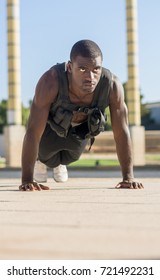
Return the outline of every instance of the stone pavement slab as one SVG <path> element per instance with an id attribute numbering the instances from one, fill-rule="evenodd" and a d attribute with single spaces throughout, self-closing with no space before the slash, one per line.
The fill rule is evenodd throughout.
<path id="1" fill-rule="evenodd" d="M 89 170 L 87 178 L 86 172 L 70 171 L 70 179 L 65 183 L 55 183 L 50 177 L 47 184 L 51 187 L 51 191 L 31 192 L 18 192 L 18 186 L 20 182 L 18 170 L 11 179 L 8 173 L 0 172 L 1 177 L 0 184 L 0 259 L 160 259 L 160 180 L 158 172 L 143 172 L 144 176 L 139 178 L 145 185 L 145 190 L 118 190 L 113 187 L 121 180 L 118 171 L 111 171 L 105 177 L 106 172 L 102 172 L 92 171 L 92 177 Z M 147 177 L 148 174 L 156 176 Z"/>

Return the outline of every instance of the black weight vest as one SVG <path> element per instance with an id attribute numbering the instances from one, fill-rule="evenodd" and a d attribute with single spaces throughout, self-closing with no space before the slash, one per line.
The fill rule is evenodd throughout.
<path id="1" fill-rule="evenodd" d="M 63 63 L 55 65 L 50 69 L 55 69 L 58 75 L 59 90 L 56 101 L 52 104 L 50 109 L 48 118 L 48 122 L 53 130 L 61 137 L 67 137 L 69 129 L 71 128 L 71 123 L 73 115 L 73 111 L 84 111 L 87 115 L 91 113 L 94 108 L 98 109 L 104 114 L 106 108 L 109 104 L 109 94 L 111 85 L 112 77 L 112 73 L 108 69 L 102 68 L 102 73 L 99 81 L 96 87 L 94 92 L 94 96 L 92 102 L 90 106 L 81 106 L 70 102 L 69 95 L 68 79 L 67 74 L 66 63 Z"/>

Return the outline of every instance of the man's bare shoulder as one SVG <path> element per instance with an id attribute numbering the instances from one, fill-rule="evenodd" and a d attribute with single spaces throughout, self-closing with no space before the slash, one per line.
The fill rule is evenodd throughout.
<path id="1" fill-rule="evenodd" d="M 113 74 L 112 77 L 112 88 L 111 86 L 112 91 L 116 94 L 117 93 L 122 93 L 123 91 L 123 86 L 120 80 L 117 76 Z"/>
<path id="2" fill-rule="evenodd" d="M 54 68 L 52 68 L 45 72 L 40 78 L 36 86 L 35 95 L 34 99 L 37 101 L 45 100 L 46 103 L 52 103 L 56 99 L 58 92 L 58 78 L 57 73 Z"/>
<path id="3" fill-rule="evenodd" d="M 36 89 L 43 89 L 41 88 L 45 87 L 45 89 L 50 89 L 50 87 L 58 85 L 58 78 L 56 70 L 53 68 L 51 69 L 50 69 L 43 74 L 40 78 L 37 84 Z"/>
<path id="4" fill-rule="evenodd" d="M 124 101 L 124 91 L 123 86 L 121 82 L 117 76 L 113 74 L 112 76 L 112 80 L 110 94 L 110 104 L 117 102 L 120 102 L 120 100 Z"/>

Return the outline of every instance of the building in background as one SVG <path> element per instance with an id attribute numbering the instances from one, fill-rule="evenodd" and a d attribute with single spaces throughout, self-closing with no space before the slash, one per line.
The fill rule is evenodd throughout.
<path id="1" fill-rule="evenodd" d="M 146 103 L 146 105 L 145 103 L 146 109 L 148 109 L 151 121 L 151 123 L 147 125 L 146 124 L 146 129 L 149 130 L 160 130 L 160 102 L 154 102 L 150 103 Z"/>

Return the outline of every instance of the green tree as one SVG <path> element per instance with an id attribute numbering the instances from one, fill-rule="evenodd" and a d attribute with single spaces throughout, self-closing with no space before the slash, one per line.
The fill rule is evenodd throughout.
<path id="1" fill-rule="evenodd" d="M 151 114 L 149 109 L 147 108 L 145 103 L 143 103 L 143 99 L 144 97 L 141 91 L 141 88 L 140 91 L 140 102 L 141 118 L 141 123 L 145 128 L 146 130 L 148 127 L 152 127 L 154 125 L 154 121 L 152 117 L 151 119 Z M 127 105 L 127 88 L 126 90 L 127 83 L 124 83 L 123 85 L 124 91 L 125 101 Z"/>
<path id="2" fill-rule="evenodd" d="M 7 100 L 3 100 L 1 101 L 0 102 L 0 133 L 3 133 L 3 129 L 7 124 Z M 27 125 L 29 115 L 30 111 L 31 101 L 29 101 L 29 106 L 27 107 L 23 106 L 23 103 L 22 106 L 22 125 L 26 127 Z"/>
<path id="3" fill-rule="evenodd" d="M 23 106 L 23 103 L 22 106 L 22 125 L 26 127 L 28 122 L 29 115 L 30 111 L 30 104 L 29 107 L 27 107 Z"/>
<path id="4" fill-rule="evenodd" d="M 151 117 L 151 113 L 149 109 L 146 106 L 146 104 L 143 104 L 142 99 L 143 99 L 143 95 L 141 95 L 141 123 L 145 128 L 146 129 L 150 128 L 150 129 L 154 126 L 155 122 L 153 118 Z"/>
<path id="5" fill-rule="evenodd" d="M 7 126 L 7 102 L 6 100 L 2 100 L 0 103 L 0 133 L 4 132 L 3 131 L 3 128 L 6 124 Z"/>

